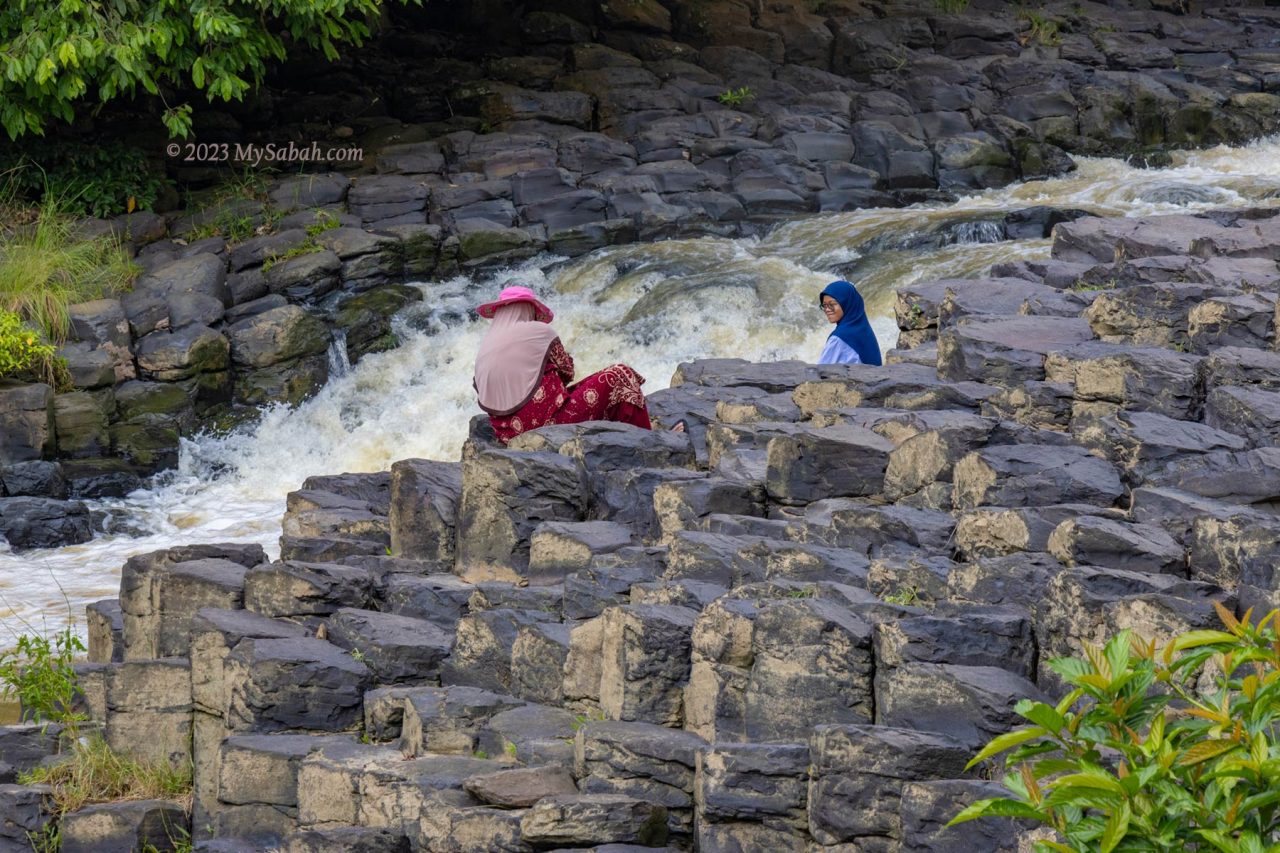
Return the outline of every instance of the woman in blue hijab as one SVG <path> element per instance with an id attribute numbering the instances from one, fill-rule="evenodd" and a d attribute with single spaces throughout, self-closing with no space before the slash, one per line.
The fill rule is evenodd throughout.
<path id="1" fill-rule="evenodd" d="M 834 364 L 839 363 L 881 365 L 882 359 L 879 346 L 866 314 L 862 297 L 851 283 L 842 280 L 830 283 L 820 294 L 820 305 L 829 322 L 834 323 L 835 327 L 828 339 L 819 359 L 818 364 Z"/>

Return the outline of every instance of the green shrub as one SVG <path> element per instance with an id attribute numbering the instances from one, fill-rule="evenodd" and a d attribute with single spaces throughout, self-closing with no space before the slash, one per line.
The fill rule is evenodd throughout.
<path id="1" fill-rule="evenodd" d="M 67 384 L 65 363 L 57 357 L 55 348 L 41 340 L 40 333 L 25 324 L 16 313 L 0 310 L 0 379 L 31 375 L 40 380 L 61 387 Z"/>
<path id="2" fill-rule="evenodd" d="M 1019 19 L 1026 22 L 1029 26 L 1029 31 L 1019 38 L 1023 46 L 1033 41 L 1045 46 L 1056 46 L 1062 44 L 1061 21 L 1033 11 L 1024 10 L 1018 13 Z"/>
<path id="3" fill-rule="evenodd" d="M 147 158 L 140 149 L 117 142 L 42 141 L 38 143 L 28 142 L 14 146 L 0 158 L 0 172 L 12 175 L 12 190 L 20 201 L 39 204 L 48 193 L 59 199 L 61 208 L 67 212 L 104 218 L 139 209 L 153 209 L 161 193 L 169 182 L 164 173 L 163 164 Z"/>
<path id="4" fill-rule="evenodd" d="M 749 87 L 744 86 L 736 89 L 729 89 L 717 96 L 717 100 L 722 104 L 729 106 L 739 106 L 755 97 L 753 90 Z"/>
<path id="5" fill-rule="evenodd" d="M 86 651 L 83 644 L 69 626 L 51 639 L 43 636 L 25 634 L 19 637 L 15 649 L 0 654 L 0 690 L 7 700 L 17 700 L 21 705 L 23 722 L 74 724 L 85 717 L 73 708 L 78 689 L 77 677 L 72 665 L 76 657 Z"/>
<path id="6" fill-rule="evenodd" d="M 1227 631 L 1193 630 L 1174 638 L 1161 649 L 1123 630 L 1102 647 L 1086 646 L 1084 659 L 1063 658 L 1049 664 L 1074 689 L 1055 706 L 1024 700 L 1014 710 L 1033 724 L 999 736 L 977 754 L 970 766 L 1006 752 L 1004 784 L 1015 796 L 976 802 L 956 816 L 952 824 L 987 816 L 1026 818 L 1055 829 L 1059 840 L 1037 842 L 1038 851 L 1143 853 L 1197 851 L 1260 853 L 1280 849 L 1280 649 L 1276 610 L 1255 625 L 1247 612 L 1241 620 L 1215 604 Z"/>
<path id="7" fill-rule="evenodd" d="M 13 140 L 27 133 L 41 134 L 50 117 L 73 123 L 79 110 L 143 92 L 158 97 L 165 107 L 162 118 L 171 135 L 190 135 L 192 105 L 167 101 L 179 89 L 201 90 L 209 101 L 240 99 L 262 81 L 268 62 L 286 59 L 287 47 L 320 50 L 330 59 L 337 59 L 339 45 L 362 43 L 381 10 L 382 0 L 275 0 L 269 3 L 243 0 L 179 3 L 157 0 L 20 0 L 0 7 L 0 122 Z"/>
<path id="8" fill-rule="evenodd" d="M 32 221 L 0 232 L 0 311 L 15 313 L 39 332 L 47 342 L 57 344 L 65 341 L 70 329 L 69 305 L 129 290 L 137 268 L 123 250 L 119 239 L 108 236 L 86 239 L 79 235 L 76 223 L 65 211 L 60 200 L 50 194 L 45 200 Z"/>

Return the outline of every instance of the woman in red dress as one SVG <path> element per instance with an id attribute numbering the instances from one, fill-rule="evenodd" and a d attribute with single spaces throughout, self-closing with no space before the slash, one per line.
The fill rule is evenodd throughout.
<path id="1" fill-rule="evenodd" d="M 489 415 L 496 437 L 504 444 L 525 431 L 552 424 L 570 424 L 598 419 L 632 424 L 649 430 L 652 426 L 641 386 L 645 379 L 628 366 L 618 363 L 572 384 L 575 372 L 574 363 L 550 323 L 554 314 L 526 287 L 505 288 L 497 301 L 481 305 L 476 313 L 493 321 L 481 345 L 476 363 L 474 383 L 481 408 Z M 683 430 L 683 421 L 675 429 Z"/>

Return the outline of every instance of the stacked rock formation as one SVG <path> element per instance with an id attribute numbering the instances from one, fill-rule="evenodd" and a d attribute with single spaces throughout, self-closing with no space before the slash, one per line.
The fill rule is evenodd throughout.
<path id="1" fill-rule="evenodd" d="M 329 353 L 350 360 L 395 345 L 389 317 L 423 294 L 403 281 L 439 280 L 548 253 L 572 257 L 609 245 L 679 236 L 756 234 L 795 215 L 953 199 L 955 195 L 1074 169 L 1069 152 L 1168 160 L 1167 148 L 1242 142 L 1280 129 L 1277 9 L 1236 6 L 1181 14 L 1184 4 L 1056 3 L 1037 11 L 1055 30 L 1035 31 L 1032 18 L 1002 3 L 945 15 L 935 3 L 772 0 L 768 3 L 619 0 L 602 4 L 552 3 L 482 23 L 483 41 L 404 23 L 346 62 L 299 73 L 253 103 L 262 114 L 200 116 L 200 141 L 245 144 L 260 127 L 264 143 L 294 138 L 308 145 L 337 124 L 350 133 L 327 143 L 361 147 L 366 160 L 346 173 L 292 176 L 201 210 L 132 214 L 85 228 L 122 235 L 144 271 L 131 294 L 73 308 L 73 341 L 64 348 L 75 389 L 57 395 L 46 385 L 0 382 L 0 532 L 13 548 L 46 547 L 88 540 L 95 526 L 79 499 L 123 495 L 177 459 L 180 436 L 252 418 L 253 406 L 303 401 L 330 377 Z M 1040 238 L 1056 219 L 1043 212 L 1031 221 L 994 221 L 1000 235 Z M 1187 197 L 1176 187 L 1161 201 Z"/>
<path id="2" fill-rule="evenodd" d="M 204 850 L 370 851 L 705 850 L 1017 851 L 1031 839 L 1030 828 L 992 820 L 943 829 L 961 805 L 1000 790 L 965 762 L 984 742 L 1016 725 L 1015 701 L 1063 693 L 1045 662 L 1127 627 L 1153 639 L 1215 624 L 1213 601 L 1232 609 L 1280 607 L 1275 506 L 1280 497 L 1280 356 L 1275 346 L 1280 214 L 1275 209 L 1140 219 L 1084 219 L 1057 227 L 1052 260 L 1004 264 L 991 278 L 930 282 L 900 292 L 902 343 L 882 368 L 709 360 L 680 366 L 671 388 L 650 397 L 655 413 L 689 420 L 688 435 L 600 423 L 545 427 L 497 447 L 477 417 L 459 462 L 403 460 L 384 473 L 313 477 L 289 497 L 278 561 L 251 547 L 186 546 L 131 559 L 123 568 L 120 598 L 90 607 L 91 663 L 80 668 L 86 704 L 115 748 L 195 765 L 194 831 Z M 105 845 L 165 805 L 94 807 L 116 817 L 65 820 L 62 836 Z M 40 825 L 39 790 L 0 787 L 7 828 Z M 28 731 L 0 737 L 0 759 L 28 766 L 52 748 Z"/>

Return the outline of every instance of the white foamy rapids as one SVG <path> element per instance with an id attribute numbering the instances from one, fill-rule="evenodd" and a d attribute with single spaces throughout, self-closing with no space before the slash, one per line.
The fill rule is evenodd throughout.
<path id="1" fill-rule="evenodd" d="M 826 215 L 786 224 L 758 240 L 691 239 L 613 248 L 570 262 L 546 257 L 480 281 L 465 278 L 421 284 L 426 300 L 398 318 L 399 349 L 366 357 L 298 409 L 273 408 L 256 426 L 224 438 L 199 437 L 183 444 L 180 468 L 159 478 L 150 490 L 92 505 L 132 531 L 99 538 L 82 546 L 0 555 L 0 647 L 22 630 L 54 630 L 73 618 L 82 628 L 85 603 L 117 595 L 119 568 L 128 556 L 187 542 L 258 542 L 275 555 L 285 495 L 313 474 L 384 470 L 397 458 L 457 459 L 470 417 L 477 413 L 471 381 L 474 354 L 485 327 L 469 310 L 510 282 L 532 286 L 556 311 L 555 325 L 583 375 L 622 360 L 647 377 L 646 392 L 665 388 L 680 361 L 709 357 L 739 357 L 751 360 L 815 359 L 830 329 L 818 310 L 818 291 L 835 277 L 850 277 L 863 293 L 883 350 L 897 342 L 892 310 L 895 289 L 921 280 L 979 275 L 997 261 L 1048 256 L 1049 240 L 954 244 L 924 250 L 895 248 L 949 223 L 968 222 L 1035 205 L 1082 208 L 1111 215 L 1144 215 L 1280 202 L 1280 142 L 1273 140 L 1242 147 L 1177 155 L 1173 168 L 1140 171 L 1115 160 L 1079 159 L 1080 170 L 1065 178 L 1023 184 L 969 196 L 954 204 Z"/>

